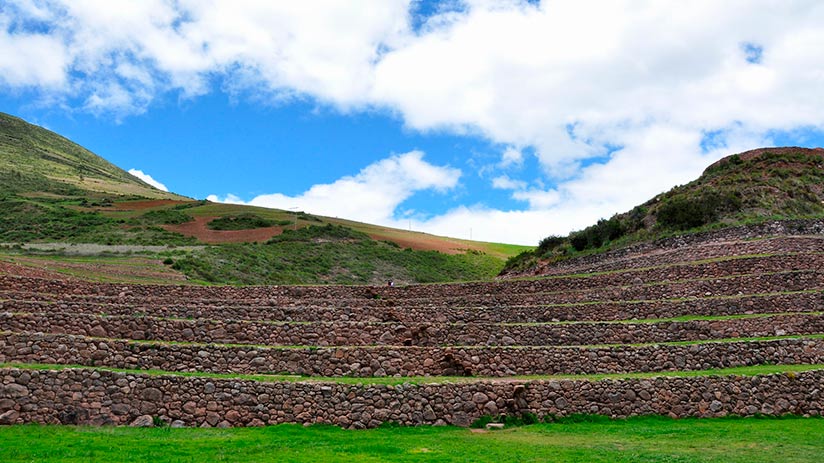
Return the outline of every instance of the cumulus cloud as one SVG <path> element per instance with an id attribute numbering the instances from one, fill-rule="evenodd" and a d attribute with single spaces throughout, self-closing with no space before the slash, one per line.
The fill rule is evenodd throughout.
<path id="1" fill-rule="evenodd" d="M 418 191 L 429 190 L 444 192 L 455 187 L 461 175 L 460 170 L 446 166 L 436 166 L 423 160 L 424 153 L 417 150 L 403 154 L 394 155 L 371 164 L 355 175 L 341 178 L 332 183 L 315 185 L 300 195 L 290 196 L 279 193 L 260 195 L 247 202 L 240 201 L 237 196 L 230 195 L 222 200 L 214 194 L 206 198 L 213 201 L 228 202 L 283 209 L 297 209 L 319 214 L 381 224 L 392 220 L 399 205 Z"/>
<path id="2" fill-rule="evenodd" d="M 99 0 L 13 0 L 0 7 L 0 86 L 37 89 L 75 101 L 91 112 L 125 115 L 146 111 L 158 95 L 172 91 L 191 98 L 220 88 L 274 101 L 304 96 L 346 111 L 388 109 L 413 130 L 478 134 L 505 148 L 492 187 L 507 189 L 530 210 L 495 211 L 481 205 L 457 207 L 450 213 L 417 225 L 437 233 L 451 233 L 476 218 L 503 228 L 488 239 L 535 242 L 548 231 L 564 232 L 626 209 L 656 193 L 696 177 L 705 165 L 723 155 L 769 143 L 771 133 L 802 128 L 824 130 L 824 46 L 824 3 L 811 1 L 731 0 L 670 3 L 627 0 L 488 1 L 472 0 L 450 2 L 427 18 L 411 18 L 418 4 L 409 0 L 373 1 L 368 8 L 349 2 L 324 1 L 310 2 L 151 0 L 124 3 Z M 298 196 L 272 195 L 258 199 L 274 205 L 320 209 L 344 216 L 351 210 L 327 207 L 335 193 L 347 192 L 369 211 L 356 217 L 391 220 L 396 205 L 419 186 L 394 187 L 386 201 L 369 199 L 367 170 L 329 185 L 319 185 Z M 545 183 L 522 184 L 501 174 L 537 159 Z"/>
<path id="3" fill-rule="evenodd" d="M 37 34 L 24 33 L 20 34 L 9 34 L 8 29 L 8 20 L 0 17 L 0 82 L 12 87 L 39 87 L 47 90 L 62 89 L 67 83 L 67 71 L 68 65 L 67 54 L 62 41 L 54 37 Z"/>
<path id="4" fill-rule="evenodd" d="M 168 192 L 168 188 L 162 183 L 156 180 L 149 174 L 145 173 L 141 170 L 135 169 L 129 169 L 128 173 L 148 184 L 160 190 Z"/>
<path id="5" fill-rule="evenodd" d="M 408 30 L 407 20 L 409 0 L 388 0 L 370 3 L 369 7 L 329 0 L 310 2 L 273 2 L 265 0 L 177 0 L 148 0 L 136 2 L 116 2 L 104 0 L 13 0 L 0 9 L 0 56 L 0 68 L 5 84 L 12 86 L 48 86 L 67 97 L 84 100 L 88 109 L 124 115 L 144 112 L 158 94 L 172 90 L 190 98 L 211 91 L 210 79 L 220 75 L 226 83 L 222 88 L 237 91 L 249 89 L 277 98 L 304 94 L 341 107 L 365 103 L 373 80 L 373 66 L 382 51 Z"/>
<path id="6" fill-rule="evenodd" d="M 515 166 L 521 166 L 523 163 L 523 155 L 522 151 L 513 147 L 508 147 L 503 153 L 501 158 L 500 167 L 505 168 Z"/>
<path id="7" fill-rule="evenodd" d="M 493 178 L 492 183 L 493 188 L 499 189 L 510 190 L 520 190 L 526 188 L 527 184 L 523 181 L 511 179 L 511 178 L 505 175 L 502 175 L 497 177 Z"/>

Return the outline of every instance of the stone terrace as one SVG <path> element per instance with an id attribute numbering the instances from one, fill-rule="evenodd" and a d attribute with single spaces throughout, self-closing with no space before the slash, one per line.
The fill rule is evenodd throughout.
<path id="1" fill-rule="evenodd" d="M 824 413 L 824 375 L 819 369 L 824 362 L 824 228 L 819 220 L 772 223 L 670 239 L 538 268 L 538 274 L 490 282 L 399 287 L 203 287 L 99 284 L 6 270 L 0 277 L 0 424 L 29 422 L 127 424 L 146 414 L 184 426 L 242 426 L 289 422 L 324 422 L 350 427 L 370 427 L 385 422 L 467 425 L 482 415 L 533 413 L 539 416 L 590 413 L 623 416 L 652 413 L 680 416 L 708 416 L 794 413 L 811 415 Z M 758 376 L 708 375 L 689 378 L 664 377 L 699 371 L 770 365 L 777 373 Z M 559 379 L 551 375 L 637 374 L 657 372 L 663 376 L 651 379 Z M 238 375 L 300 375 L 246 378 Z M 356 377 L 362 384 L 344 384 Z"/>

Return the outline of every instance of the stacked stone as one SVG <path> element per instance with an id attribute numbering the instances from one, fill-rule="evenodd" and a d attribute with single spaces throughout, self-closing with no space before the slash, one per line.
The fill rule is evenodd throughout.
<path id="1" fill-rule="evenodd" d="M 673 372 L 771 364 L 824 365 L 824 227 L 818 220 L 739 228 L 665 240 L 539 269 L 542 277 L 477 283 L 396 287 L 210 287 L 106 284 L 54 279 L 34 273 L 0 275 L 0 364 L 0 423 L 153 424 L 156 420 L 188 426 L 250 426 L 285 422 L 330 423 L 348 427 L 371 427 L 390 420 L 404 424 L 468 424 L 482 415 L 534 413 L 539 416 L 594 412 L 616 417 L 651 413 L 678 416 L 709 416 L 795 413 L 813 415 L 822 413 L 822 371 L 749 377 L 717 377 L 556 381 L 523 381 L 507 377 L 533 375 Z M 325 377 L 364 377 L 465 377 L 440 384 L 343 385 Z M 316 377 L 318 382 L 264 381 L 219 378 L 220 374 L 268 374 L 272 373 Z M 39 371 L 13 367 L 15 363 L 82 366 L 86 368 Z M 104 368 L 166 371 L 166 375 L 111 372 Z M 210 378 L 182 377 L 181 372 L 198 372 Z"/>

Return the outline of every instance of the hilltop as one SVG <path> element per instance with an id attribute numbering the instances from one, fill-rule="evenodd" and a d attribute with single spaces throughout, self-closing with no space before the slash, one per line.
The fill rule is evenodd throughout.
<path id="1" fill-rule="evenodd" d="M 389 279 L 404 283 L 488 279 L 503 267 L 504 260 L 529 247 L 454 239 L 299 212 L 200 201 L 156 189 L 79 145 L 55 133 L 18 118 L 0 113 L 0 243 L 7 244 L 6 260 L 49 266 L 60 271 L 108 281 L 124 281 L 179 282 L 183 277 L 196 282 L 231 284 L 385 283 Z M 123 260 L 123 254 L 137 255 L 141 257 Z"/>
<path id="2" fill-rule="evenodd" d="M 542 273 L 540 269 L 557 262 L 616 249 L 635 243 L 648 242 L 671 236 L 758 223 L 769 220 L 816 218 L 824 216 L 824 149 L 816 148 L 783 147 L 757 149 L 725 157 L 706 168 L 699 178 L 685 185 L 675 187 L 624 213 L 614 215 L 582 230 L 573 232 L 566 236 L 549 236 L 543 239 L 535 250 L 527 251 L 509 260 L 501 275 L 508 276 Z"/>

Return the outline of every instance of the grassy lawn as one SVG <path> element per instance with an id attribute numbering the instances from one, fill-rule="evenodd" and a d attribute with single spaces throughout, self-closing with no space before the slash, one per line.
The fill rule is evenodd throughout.
<path id="1" fill-rule="evenodd" d="M 824 454 L 824 418 L 748 419 L 693 419 L 673 420 L 656 416 L 610 421 L 604 418 L 585 417 L 560 423 L 541 424 L 480 433 L 454 427 L 383 428 L 359 431 L 350 431 L 328 426 L 281 425 L 263 428 L 228 429 L 150 429 L 43 426 L 16 426 L 0 428 L 0 461 L 9 462 L 47 461 L 52 462 L 104 462 L 126 461 L 171 462 L 399 462 L 638 462 L 815 462 Z"/>

